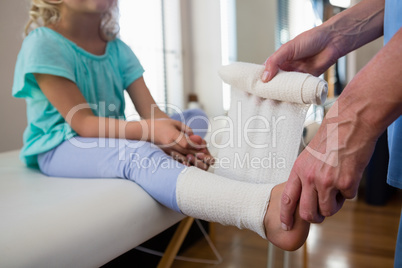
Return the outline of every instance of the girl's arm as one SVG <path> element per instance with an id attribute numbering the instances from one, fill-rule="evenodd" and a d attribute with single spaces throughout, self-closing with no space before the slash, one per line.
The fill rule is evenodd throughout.
<path id="1" fill-rule="evenodd" d="M 197 152 L 187 141 L 184 134 L 192 134 L 191 129 L 182 123 L 171 119 L 157 120 L 145 119 L 140 121 L 132 122 L 110 118 L 100 117 L 94 115 L 87 102 L 75 83 L 65 78 L 44 74 L 34 74 L 39 86 L 46 97 L 65 119 L 68 124 L 82 137 L 95 137 L 118 138 L 134 140 L 145 140 L 154 143 L 163 148 L 165 152 L 175 151 L 185 155 L 191 153 L 193 154 Z M 141 112 L 145 117 L 149 115 L 141 105 Z M 152 134 L 150 130 L 154 130 Z"/>
<path id="2" fill-rule="evenodd" d="M 143 77 L 141 77 L 128 86 L 127 91 L 135 107 L 141 118 L 154 120 L 155 119 L 169 119 L 168 115 L 159 109 L 148 88 L 145 83 Z M 209 165 L 213 164 L 214 160 L 210 153 L 206 147 L 206 142 L 200 137 L 193 137 L 189 137 L 192 142 L 198 145 L 199 153 L 196 158 L 194 154 L 183 154 L 180 152 L 170 152 L 170 154 L 183 163 L 189 163 L 203 169 L 208 169 Z"/>
<path id="3" fill-rule="evenodd" d="M 167 114 L 160 110 L 158 106 L 156 105 L 155 101 L 150 93 L 150 92 L 144 81 L 143 77 L 136 80 L 128 86 L 127 91 L 135 107 L 141 118 L 145 119 L 170 118 Z"/>

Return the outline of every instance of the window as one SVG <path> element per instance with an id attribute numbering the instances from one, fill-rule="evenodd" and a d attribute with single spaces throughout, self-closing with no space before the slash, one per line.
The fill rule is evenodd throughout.
<path id="1" fill-rule="evenodd" d="M 276 47 L 277 49 L 283 44 L 287 42 L 295 37 L 299 34 L 318 25 L 322 24 L 323 4 L 321 0 L 277 0 L 278 8 L 278 14 L 276 32 Z"/>
<path id="2" fill-rule="evenodd" d="M 236 46 L 236 13 L 235 0 L 220 0 L 221 20 L 221 41 L 222 65 L 227 65 L 235 61 L 236 61 L 236 53 L 237 55 Z M 222 83 L 223 95 L 223 109 L 227 112 L 230 108 L 230 98 L 231 88 L 227 83 Z"/>
<path id="3" fill-rule="evenodd" d="M 179 0 L 148 0 L 144 1 L 138 0 L 119 0 L 120 18 L 120 38 L 131 47 L 145 69 L 144 79 L 152 95 L 157 103 L 162 109 L 166 109 L 168 103 L 180 104 L 182 96 L 181 57 L 180 15 Z M 140 119 L 127 95 L 126 94 L 126 116 L 128 120 Z"/>
<path id="4" fill-rule="evenodd" d="M 287 42 L 303 32 L 321 24 L 322 24 L 324 9 L 322 0 L 278 0 L 278 12 L 276 32 L 276 50 L 283 44 Z M 315 122 L 322 122 L 324 115 L 323 107 L 315 105 L 311 105 L 307 113 L 305 124 L 306 126 Z"/>

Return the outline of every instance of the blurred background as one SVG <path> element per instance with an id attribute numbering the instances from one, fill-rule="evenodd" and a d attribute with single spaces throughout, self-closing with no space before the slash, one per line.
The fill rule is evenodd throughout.
<path id="1" fill-rule="evenodd" d="M 221 81 L 217 74 L 219 67 L 234 61 L 242 61 L 262 64 L 275 50 L 298 34 L 318 25 L 339 12 L 356 4 L 357 0 L 147 0 L 119 0 L 120 12 L 120 38 L 133 49 L 146 71 L 144 78 L 158 104 L 163 108 L 169 105 L 182 109 L 193 107 L 202 107 L 211 118 L 226 114 L 230 105 L 230 88 Z M 383 135 L 367 170 L 359 196 L 355 201 L 347 202 L 344 209 L 321 225 L 313 226 L 306 247 L 293 253 L 284 263 L 283 252 L 276 251 L 276 267 L 392 267 L 395 241 L 400 210 L 400 192 L 394 193 L 385 183 L 388 153 L 386 139 Z M 0 152 L 22 148 L 22 135 L 26 125 L 25 101 L 11 97 L 14 67 L 23 38 L 23 30 L 28 18 L 30 0 L 1 0 L 0 5 L 0 60 L 0 79 L 3 85 L 0 91 Z M 218 249 L 222 253 L 223 261 L 219 264 L 191 264 L 193 267 L 265 267 L 267 263 L 267 243 L 250 232 L 216 225 L 209 230 Z M 304 141 L 301 145 L 306 145 L 313 136 L 327 110 L 346 85 L 363 66 L 369 61 L 382 46 L 382 39 L 378 39 L 341 59 L 322 76 L 329 83 L 329 99 L 323 106 L 312 106 L 307 116 Z M 214 258 L 209 246 L 203 241 L 191 243 L 183 253 L 191 257 Z M 139 119 L 133 105 L 127 101 L 126 116 L 129 120 Z M 189 267 L 190 263 L 175 261 L 174 267 Z M 155 243 L 160 244 L 158 237 Z"/>

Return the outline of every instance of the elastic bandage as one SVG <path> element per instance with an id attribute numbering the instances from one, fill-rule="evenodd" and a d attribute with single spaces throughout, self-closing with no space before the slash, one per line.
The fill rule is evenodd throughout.
<path id="1" fill-rule="evenodd" d="M 271 191 L 275 185 L 269 184 L 256 184 L 238 181 L 233 180 L 204 171 L 194 167 L 187 168 L 179 175 L 176 190 L 177 203 L 183 214 L 196 218 L 212 222 L 218 222 L 224 225 L 230 225 L 235 226 L 241 229 L 245 228 L 254 231 L 262 237 L 266 239 L 264 224 L 264 217 L 266 213 Z"/>
<path id="2" fill-rule="evenodd" d="M 270 198 L 271 191 L 274 186 L 287 180 L 298 153 L 302 135 L 303 124 L 308 109 L 311 103 L 320 104 L 325 102 L 327 91 L 327 85 L 324 80 L 307 74 L 292 72 L 280 72 L 269 83 L 262 83 L 261 78 L 265 66 L 238 62 L 221 68 L 220 75 L 224 82 L 232 86 L 231 106 L 228 115 L 227 127 L 219 132 L 221 141 L 218 148 L 218 155 L 214 169 L 215 175 L 193 167 L 185 169 L 178 177 L 176 192 L 177 203 L 181 211 L 187 215 L 209 221 L 250 229 L 265 238 L 264 219 Z"/>

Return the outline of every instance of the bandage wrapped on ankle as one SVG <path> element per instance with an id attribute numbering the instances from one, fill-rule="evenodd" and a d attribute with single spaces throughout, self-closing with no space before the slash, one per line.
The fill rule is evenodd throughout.
<path id="1" fill-rule="evenodd" d="M 269 201 L 271 191 L 274 186 L 287 180 L 299 150 L 303 125 L 308 107 L 313 103 L 318 104 L 324 103 L 327 92 L 327 85 L 325 81 L 307 74 L 280 71 L 274 79 L 267 83 L 260 81 L 265 66 L 239 62 L 223 67 L 220 71 L 220 76 L 224 81 L 232 86 L 231 107 L 229 111 L 227 131 L 219 130 L 221 138 L 213 174 L 194 168 L 188 168 L 180 174 L 177 182 L 176 195 L 178 206 L 184 214 L 209 221 L 250 229 L 265 238 L 264 219 Z"/>
<path id="2" fill-rule="evenodd" d="M 196 218 L 212 222 L 218 222 L 224 225 L 230 225 L 235 226 L 241 229 L 245 228 L 258 233 L 261 237 L 266 238 L 264 224 L 264 218 L 269 201 L 271 190 L 276 185 L 264 184 L 256 184 L 232 180 L 212 173 L 201 170 L 195 167 L 186 168 L 179 176 L 176 191 L 176 197 L 178 205 L 183 214 Z"/>

